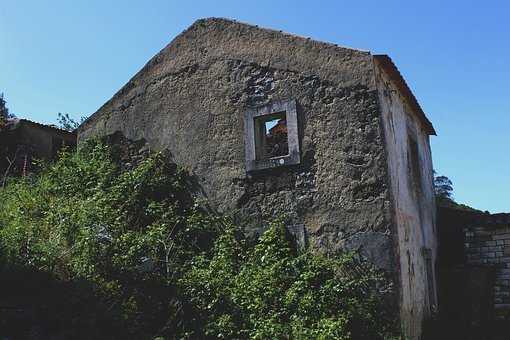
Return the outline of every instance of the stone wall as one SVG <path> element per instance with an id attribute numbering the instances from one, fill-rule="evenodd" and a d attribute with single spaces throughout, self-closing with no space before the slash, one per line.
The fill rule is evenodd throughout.
<path id="1" fill-rule="evenodd" d="M 48 161 L 54 159 L 58 152 L 64 145 L 71 148 L 76 147 L 76 134 L 51 126 L 45 125 L 22 119 L 13 118 L 8 120 L 0 131 L 0 181 L 3 181 L 3 176 L 16 176 L 31 173 L 33 160 L 38 159 Z"/>
<path id="2" fill-rule="evenodd" d="M 469 265 L 494 268 L 495 278 L 494 276 L 493 299 L 496 317 L 499 318 L 510 320 L 510 214 L 502 214 L 488 215 L 479 216 L 464 227 L 466 262 Z"/>
<path id="3" fill-rule="evenodd" d="M 145 139 L 152 149 L 166 149 L 173 155 L 175 162 L 194 175 L 209 203 L 218 211 L 233 212 L 249 233 L 257 234 L 275 217 L 282 216 L 291 229 L 305 231 L 310 245 L 331 252 L 346 249 L 356 250 L 380 267 L 390 271 L 395 269 L 392 252 L 391 217 L 386 159 L 371 53 L 347 48 L 221 19 L 198 20 L 157 55 L 110 100 L 79 128 L 79 141 L 92 136 L 113 134 L 118 131 L 131 140 Z M 280 100 L 296 100 L 301 150 L 301 164 L 248 175 L 245 165 L 243 116 L 246 110 Z"/>

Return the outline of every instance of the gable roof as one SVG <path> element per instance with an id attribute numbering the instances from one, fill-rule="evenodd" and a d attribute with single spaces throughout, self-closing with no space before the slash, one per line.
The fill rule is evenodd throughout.
<path id="1" fill-rule="evenodd" d="M 151 77 L 155 79 L 162 77 L 162 73 L 177 72 L 187 67 L 197 59 L 202 57 L 202 49 L 210 57 L 215 53 L 216 58 L 231 54 L 239 60 L 248 57 L 251 61 L 283 69 L 296 70 L 317 74 L 322 78 L 339 80 L 347 82 L 351 80 L 342 73 L 341 68 L 336 66 L 349 64 L 352 68 L 357 69 L 356 62 L 365 63 L 373 58 L 378 60 L 395 82 L 426 128 L 428 133 L 435 135 L 435 130 L 423 111 L 400 73 L 389 57 L 385 55 L 378 55 L 372 56 L 370 52 L 315 40 L 309 38 L 244 23 L 229 19 L 212 17 L 197 20 L 183 32 L 176 37 L 147 63 L 138 73 L 107 102 L 86 120 L 82 124 L 78 129 L 78 134 L 90 123 L 94 120 L 98 113 L 115 108 L 115 99 L 132 92 L 139 84 L 139 80 L 144 77 Z M 222 48 L 216 48 L 212 46 L 195 46 L 190 54 L 189 49 L 185 44 L 191 39 L 194 43 L 198 40 L 208 41 L 207 37 L 216 42 L 221 41 Z M 371 77 L 360 69 L 352 71 L 356 73 L 355 80 L 363 82 L 369 87 L 372 82 Z M 253 44 L 238 44 L 240 37 L 253 40 Z M 183 48 L 188 50 L 186 56 L 182 57 L 179 52 Z M 263 44 L 270 41 L 276 45 L 270 47 Z"/>
<path id="2" fill-rule="evenodd" d="M 76 131 L 68 131 L 58 127 L 54 125 L 48 125 L 21 118 L 9 118 L 6 122 L 4 129 L 7 131 L 11 131 L 20 128 L 23 124 L 39 128 L 53 133 L 57 133 L 65 137 L 70 138 L 76 138 Z"/>

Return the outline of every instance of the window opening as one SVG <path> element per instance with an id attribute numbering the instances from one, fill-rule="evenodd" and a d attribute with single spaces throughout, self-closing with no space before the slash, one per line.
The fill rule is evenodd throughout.
<path id="1" fill-rule="evenodd" d="M 262 106 L 249 108 L 244 113 L 244 135 L 246 171 L 249 172 L 273 168 L 300 164 L 301 159 L 300 154 L 299 131 L 296 103 L 294 99 L 277 101 Z"/>
<path id="2" fill-rule="evenodd" d="M 255 118 L 255 124 L 257 132 L 255 135 L 256 155 L 258 160 L 282 157 L 289 154 L 287 119 L 285 112 L 281 112 L 274 114 Z"/>

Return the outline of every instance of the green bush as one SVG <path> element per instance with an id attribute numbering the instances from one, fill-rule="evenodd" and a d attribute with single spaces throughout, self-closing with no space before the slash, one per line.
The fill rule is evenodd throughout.
<path id="1" fill-rule="evenodd" d="M 19 323 L 11 322 L 2 335 L 18 334 L 28 320 L 36 315 L 41 331 L 71 338 L 151 338 L 155 337 L 201 339 L 279 338 L 298 339 L 381 339 L 396 335 L 395 320 L 384 304 L 391 291 L 381 275 L 347 254 L 332 258 L 310 252 L 298 253 L 281 223 L 272 223 L 257 243 L 246 239 L 240 229 L 224 217 L 215 215 L 200 208 L 191 195 L 192 180 L 162 153 L 154 154 L 127 171 L 118 160 L 118 150 L 99 142 L 90 142 L 75 153 L 63 151 L 58 161 L 43 168 L 37 176 L 21 179 L 11 179 L 6 187 L 0 190 L 0 259 L 2 287 L 0 298 L 14 306 L 33 309 Z"/>
<path id="2" fill-rule="evenodd" d="M 297 254 L 281 223 L 273 223 L 254 247 L 248 247 L 233 225 L 220 236 L 215 245 L 212 258 L 197 256 L 192 267 L 179 282 L 187 300 L 196 308 L 197 323 L 205 319 L 204 333 L 198 337 L 208 336 L 212 338 L 293 339 L 381 339 L 391 335 L 395 325 L 390 314 L 385 311 L 381 302 L 387 282 L 373 270 L 355 260 L 352 256 L 346 255 L 330 258 L 309 252 Z"/>

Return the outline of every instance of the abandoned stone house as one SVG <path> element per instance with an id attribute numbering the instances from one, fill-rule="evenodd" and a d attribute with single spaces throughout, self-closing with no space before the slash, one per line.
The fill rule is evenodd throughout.
<path id="1" fill-rule="evenodd" d="M 54 126 L 41 124 L 26 119 L 8 118 L 4 125 L 0 127 L 0 174 L 4 177 L 8 175 L 26 175 L 31 172 L 34 160 L 52 160 L 63 146 L 67 146 L 73 148 L 76 144 L 76 133 L 63 130 Z"/>
<path id="2" fill-rule="evenodd" d="M 79 128 L 78 140 L 120 132 L 131 140 L 146 140 L 151 148 L 170 151 L 176 162 L 190 171 L 195 176 L 211 206 L 220 211 L 234 212 L 246 227 L 248 233 L 258 233 L 274 216 L 284 216 L 289 229 L 306 245 L 327 251 L 354 250 L 395 277 L 402 325 L 407 337 L 420 339 L 422 325 L 436 304 L 436 235 L 432 164 L 429 137 L 436 132 L 390 57 L 326 43 L 224 19 L 213 18 L 198 20 L 154 57 L 130 81 Z"/>

